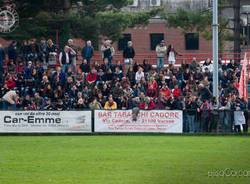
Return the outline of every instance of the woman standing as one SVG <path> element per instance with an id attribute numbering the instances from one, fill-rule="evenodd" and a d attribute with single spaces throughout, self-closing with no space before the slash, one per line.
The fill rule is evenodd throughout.
<path id="1" fill-rule="evenodd" d="M 167 54 L 168 60 L 170 66 L 169 66 L 171 69 L 172 65 L 174 65 L 176 61 L 176 55 L 178 55 L 178 54 L 175 50 L 173 45 L 169 45 L 167 50 Z"/>

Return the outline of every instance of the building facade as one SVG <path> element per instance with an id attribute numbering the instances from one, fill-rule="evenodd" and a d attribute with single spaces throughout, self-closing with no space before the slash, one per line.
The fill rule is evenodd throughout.
<path id="1" fill-rule="evenodd" d="M 184 34 L 182 29 L 178 28 L 179 29 L 168 28 L 165 21 L 160 19 L 158 15 L 150 20 L 150 22 L 147 26 L 142 25 L 138 25 L 132 28 L 128 28 L 128 29 L 124 31 L 124 38 L 119 40 L 117 43 L 113 44 L 119 54 L 126 45 L 127 41 L 131 40 L 134 44 L 134 47 L 137 53 L 154 53 L 156 45 L 162 40 L 166 40 L 165 41 L 167 45 L 173 44 L 178 53 L 208 53 L 212 52 L 212 46 L 211 41 L 208 41 L 198 34 L 192 32 Z M 161 6 L 165 6 L 165 11 L 169 13 L 176 13 L 177 9 L 181 8 L 189 11 L 202 10 L 206 10 L 211 8 L 212 2 L 211 0 L 133 0 L 133 4 L 130 5 L 122 9 L 122 11 L 127 12 L 132 12 L 145 11 L 155 7 Z"/>

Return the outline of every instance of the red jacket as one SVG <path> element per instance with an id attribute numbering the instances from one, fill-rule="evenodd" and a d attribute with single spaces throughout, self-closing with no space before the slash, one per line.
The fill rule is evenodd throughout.
<path id="1" fill-rule="evenodd" d="M 94 83 L 97 79 L 97 73 L 91 74 L 90 71 L 87 75 L 87 82 L 90 82 L 94 81 Z"/>
<path id="2" fill-rule="evenodd" d="M 146 109 L 150 110 L 154 109 L 154 107 L 155 105 L 153 101 L 151 101 L 149 105 L 148 103 L 148 108 Z M 146 102 L 144 101 L 145 102 L 141 102 L 140 107 L 140 109 L 145 110 L 145 106 Z"/>
<path id="3" fill-rule="evenodd" d="M 182 91 L 178 88 L 178 89 L 175 90 L 174 88 L 173 93 L 174 98 L 178 98 L 181 92 Z"/>
<path id="4" fill-rule="evenodd" d="M 8 87 L 9 89 L 13 90 L 15 87 L 15 81 L 13 79 L 11 82 L 7 81 L 5 81 L 5 83 Z"/>
<path id="5" fill-rule="evenodd" d="M 156 81 L 152 84 L 154 89 L 157 89 L 158 87 L 158 85 Z M 147 89 L 149 89 L 151 84 L 149 80 Z"/>
<path id="6" fill-rule="evenodd" d="M 168 99 L 171 93 L 171 92 L 169 88 L 165 90 L 164 91 L 161 87 L 160 92 L 160 93 L 164 93 L 166 98 Z"/>

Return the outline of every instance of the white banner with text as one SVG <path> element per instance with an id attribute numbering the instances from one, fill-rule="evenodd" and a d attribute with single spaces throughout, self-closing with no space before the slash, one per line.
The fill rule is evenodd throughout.
<path id="1" fill-rule="evenodd" d="M 48 133 L 84 133 L 91 132 L 91 111 L 0 111 L 0 133 L 6 133 L 10 132 L 15 133 L 29 132 Z"/>
<path id="2" fill-rule="evenodd" d="M 112 111 L 102 110 L 95 110 L 94 122 L 95 132 L 151 132 L 174 133 L 182 133 L 183 120 L 182 115 L 182 111 L 154 110 L 148 111 L 140 110 L 138 115 L 136 121 L 132 119 L 132 110 L 116 110 Z"/>

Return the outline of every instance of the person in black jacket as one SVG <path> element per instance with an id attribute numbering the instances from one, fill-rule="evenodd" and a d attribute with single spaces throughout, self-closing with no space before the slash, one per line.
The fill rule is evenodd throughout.
<path id="1" fill-rule="evenodd" d="M 17 43 L 16 41 L 12 41 L 8 48 L 8 56 L 9 60 L 12 59 L 13 59 L 13 60 L 16 65 L 17 54 L 18 56 L 17 51 L 17 45 L 16 47 Z"/>
<path id="2" fill-rule="evenodd" d="M 195 131 L 195 117 L 197 110 L 199 107 L 197 103 L 195 101 L 195 97 L 187 97 L 187 101 L 185 103 L 185 109 L 187 114 L 186 118 L 187 116 L 187 129 L 188 129 L 190 133 L 194 133 Z"/>
<path id="3" fill-rule="evenodd" d="M 129 67 L 131 66 L 133 59 L 135 55 L 135 53 L 132 42 L 133 41 L 129 41 L 128 44 L 128 46 L 124 49 L 123 54 L 123 56 L 125 64 L 125 72 L 127 72 Z"/>
<path id="4" fill-rule="evenodd" d="M 208 100 L 208 101 L 212 98 L 212 94 L 211 91 L 202 84 L 199 84 L 199 89 L 198 96 L 200 97 L 201 101 L 203 101 Z"/>

